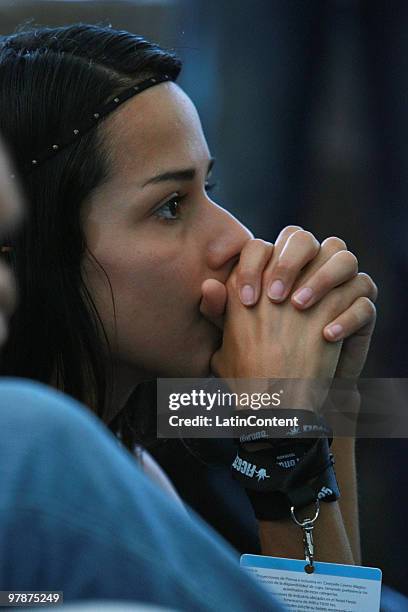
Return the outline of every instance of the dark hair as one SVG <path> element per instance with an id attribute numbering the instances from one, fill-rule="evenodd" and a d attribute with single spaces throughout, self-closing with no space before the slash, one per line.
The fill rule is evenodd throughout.
<path id="1" fill-rule="evenodd" d="M 125 31 L 118 31 L 106 26 L 76 24 L 64 27 L 44 28 L 21 32 L 0 38 L 0 130 L 17 171 L 29 209 L 24 223 L 16 235 L 10 238 L 13 249 L 7 256 L 16 275 L 19 291 L 19 304 L 10 322 L 10 334 L 2 354 L 1 374 L 32 378 L 49 384 L 53 378 L 56 386 L 81 401 L 89 404 L 102 419 L 109 421 L 106 406 L 110 385 L 103 353 L 109 354 L 109 346 L 99 315 L 81 276 L 81 260 L 87 248 L 80 222 L 81 205 L 94 189 L 107 179 L 109 170 L 108 153 L 103 145 L 103 122 L 27 175 L 22 172 L 26 162 L 54 142 L 60 141 L 66 130 L 71 130 L 96 108 L 142 80 L 166 74 L 174 81 L 180 72 L 181 62 L 175 55 L 140 37 Z M 117 418 L 114 425 L 120 428 Z"/>

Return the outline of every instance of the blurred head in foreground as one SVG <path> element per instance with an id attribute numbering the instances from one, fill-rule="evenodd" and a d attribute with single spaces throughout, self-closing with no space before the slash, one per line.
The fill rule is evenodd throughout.
<path id="1" fill-rule="evenodd" d="M 2 243 L 2 237 L 11 232 L 17 227 L 23 208 L 21 196 L 15 181 L 11 180 L 12 172 L 8 157 L 2 141 L 0 139 L 0 250 L 0 351 L 8 335 L 9 318 L 13 312 L 16 304 L 16 286 L 14 276 L 9 267 L 2 256 L 9 252 L 10 246 Z"/>

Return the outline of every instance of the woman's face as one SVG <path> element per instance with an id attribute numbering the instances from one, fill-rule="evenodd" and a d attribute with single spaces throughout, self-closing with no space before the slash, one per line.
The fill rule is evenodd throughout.
<path id="1" fill-rule="evenodd" d="M 83 209 L 83 225 L 88 247 L 108 276 L 111 288 L 104 273 L 87 257 L 83 261 L 84 278 L 96 304 L 112 348 L 116 364 L 139 376 L 197 377 L 208 375 L 210 358 L 220 344 L 221 332 L 200 314 L 201 286 L 206 279 L 213 278 L 225 282 L 237 260 L 244 243 L 253 235 L 230 214 L 212 201 L 206 190 L 211 164 L 211 158 L 196 109 L 186 94 L 175 83 L 165 83 L 153 87 L 128 101 L 107 120 L 104 135 L 111 161 L 111 173 L 108 181 L 95 191 Z M 114 296 L 115 315 L 112 302 L 111 290 Z"/>

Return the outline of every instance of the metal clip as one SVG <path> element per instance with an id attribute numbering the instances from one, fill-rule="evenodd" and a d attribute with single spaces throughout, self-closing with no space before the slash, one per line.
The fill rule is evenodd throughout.
<path id="1" fill-rule="evenodd" d="M 305 571 L 308 573 L 314 573 L 314 547 L 313 536 L 312 532 L 314 527 L 314 524 L 319 516 L 320 508 L 319 500 L 316 498 L 316 512 L 314 518 L 305 518 L 301 523 L 297 518 L 295 514 L 295 509 L 293 505 L 291 508 L 291 515 L 293 520 L 303 531 L 303 540 L 305 559 L 308 563 L 305 567 Z"/>

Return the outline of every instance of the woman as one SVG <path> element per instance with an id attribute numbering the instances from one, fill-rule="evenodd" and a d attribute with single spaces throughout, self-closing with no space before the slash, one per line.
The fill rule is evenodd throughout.
<path id="1" fill-rule="evenodd" d="M 136 393 L 157 377 L 201 377 L 213 372 L 224 377 L 281 377 L 358 376 L 363 365 L 375 319 L 376 286 L 367 275 L 357 273 L 357 261 L 339 238 L 329 238 L 321 246 L 311 234 L 295 226 L 283 229 L 274 246 L 257 239 L 231 215 L 210 199 L 208 179 L 213 164 L 194 105 L 175 83 L 181 64 L 173 55 L 132 34 L 96 26 L 81 25 L 24 32 L 4 38 L 0 50 L 0 126 L 22 180 L 30 209 L 22 230 L 9 238 L 6 255 L 16 271 L 21 296 L 3 358 L 3 372 L 47 382 L 84 402 L 132 448 L 136 437 L 144 438 L 153 413 Z M 336 501 L 321 516 L 321 534 L 331 533 L 331 545 L 321 546 L 322 554 L 349 562 L 358 559 L 355 489 L 352 485 L 344 500 L 344 518 Z M 292 556 L 300 553 L 288 523 L 271 529 L 268 522 L 262 550 Z M 347 483 L 354 478 L 352 448 L 344 448 L 342 460 Z M 172 450 L 160 458 L 166 470 Z M 128 400 L 135 388 L 137 408 Z"/>
<path id="2" fill-rule="evenodd" d="M 1 525 L 0 538 L 1 543 L 0 584 L 10 591 L 29 591 L 31 595 L 20 597 L 23 602 L 34 596 L 37 601 L 56 601 L 55 588 L 63 590 L 64 602 L 77 602 L 75 609 L 144 610 L 168 609 L 209 611 L 223 608 L 226 599 L 234 609 L 243 612 L 250 609 L 281 610 L 280 605 L 237 565 L 235 557 L 222 540 L 197 517 L 189 516 L 145 477 L 129 453 L 125 452 L 98 419 L 73 399 L 33 381 L 1 378 L 0 383 L 0 459 L 2 479 L 0 498 Z M 10 179 L 10 168 L 0 141 L 0 235 L 15 225 L 21 215 L 21 199 Z M 16 300 L 16 288 L 8 268 L 0 261 L 0 351 L 7 331 L 7 323 Z M 38 593 L 39 588 L 49 592 L 48 596 Z M 209 564 L 214 572 L 207 572 Z"/>

